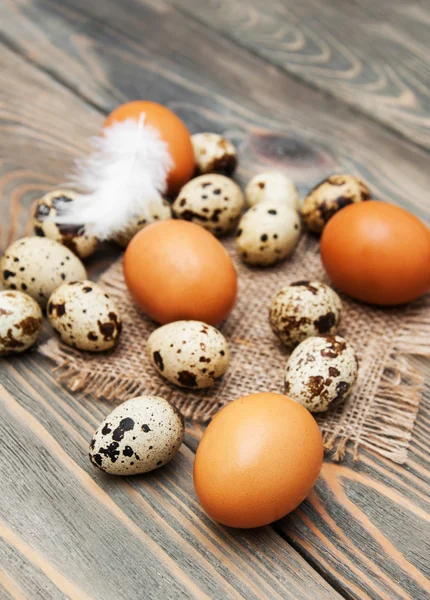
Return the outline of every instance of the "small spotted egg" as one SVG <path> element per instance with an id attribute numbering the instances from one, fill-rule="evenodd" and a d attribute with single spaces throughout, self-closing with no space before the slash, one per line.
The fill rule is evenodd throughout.
<path id="1" fill-rule="evenodd" d="M 293 210 L 299 210 L 299 195 L 296 187 L 292 181 L 285 176 L 282 172 L 272 171 L 267 171 L 257 175 L 250 180 L 246 188 L 245 194 L 248 206 L 253 206 L 258 203 L 268 201 L 272 203 L 284 203 Z"/>
<path id="2" fill-rule="evenodd" d="M 155 222 L 172 218 L 172 211 L 170 205 L 166 200 L 162 199 L 161 201 L 155 201 L 149 204 L 147 216 L 136 217 L 130 221 L 127 227 L 123 230 L 115 234 L 112 239 L 114 241 L 121 247 L 125 248 L 136 233 L 148 225 Z"/>
<path id="3" fill-rule="evenodd" d="M 112 411 L 101 424 L 95 433 L 90 444 L 89 457 L 94 466 L 110 474 L 123 476 L 149 472 L 166 464 L 176 455 L 183 441 L 184 435 L 184 420 L 179 411 L 165 399 L 154 396 L 140 396 L 125 402 Z"/>
<path id="4" fill-rule="evenodd" d="M 353 347 L 341 336 L 319 336 L 307 338 L 293 351 L 286 365 L 285 378 L 285 394 L 312 412 L 324 412 L 332 405 L 338 404 L 348 396 L 357 377 L 358 363 Z"/>
<path id="5" fill-rule="evenodd" d="M 207 174 L 193 179 L 184 186 L 172 206 L 174 215 L 178 218 L 193 222 L 202 226 L 215 235 L 223 235 L 235 228 L 242 212 L 244 204 L 244 198 L 241 190 L 235 182 L 225 176 L 217 174 Z"/>
<path id="6" fill-rule="evenodd" d="M 293 250 L 298 240 L 301 229 L 298 213 L 284 204 L 264 202 L 256 205 L 249 209 L 243 216 L 239 224 L 236 234 L 236 249 L 244 262 L 251 265 L 270 266 L 286 258 Z"/>
<path id="7" fill-rule="evenodd" d="M 33 236 L 20 239 L 7 248 L 0 263 L 1 276 L 4 287 L 13 290 L 22 290 L 36 300 L 43 309 L 46 305 L 48 298 L 56 288 L 65 282 L 86 278 L 86 271 L 82 263 L 70 249 L 49 238 Z"/>
<path id="8" fill-rule="evenodd" d="M 37 201 L 35 205 L 33 223 L 34 231 L 37 236 L 47 237 L 62 244 L 72 250 L 75 254 L 81 258 L 87 257 L 94 253 L 98 245 L 98 241 L 96 237 L 87 233 L 85 225 L 58 224 L 55 220 L 57 216 L 61 216 L 62 210 L 66 205 L 75 201 L 77 194 L 69 190 L 56 190 L 47 194 Z"/>
<path id="9" fill-rule="evenodd" d="M 319 233 L 322 231 L 325 225 L 334 214 L 346 206 L 358 202 L 371 199 L 371 192 L 365 183 L 357 177 L 352 175 L 333 175 L 320 183 L 308 194 L 303 203 L 301 210 L 301 214 L 304 222 L 309 230 Z"/>
<path id="10" fill-rule="evenodd" d="M 28 295 L 18 291 L 2 291 L 0 294 L 0 355 L 5 355 L 22 352 L 34 344 L 41 330 L 42 324 L 42 312 L 38 303 Z"/>
<path id="11" fill-rule="evenodd" d="M 297 281 L 281 289 L 273 299 L 269 311 L 269 320 L 273 331 L 287 347 L 293 347 L 308 337 L 324 334 L 335 334 L 341 320 L 342 306 L 340 298 L 330 287 L 317 281 Z"/>
<path id="12" fill-rule="evenodd" d="M 205 132 L 192 135 L 191 139 L 194 151 L 197 174 L 216 173 L 231 177 L 234 172 L 238 163 L 236 150 L 233 144 L 221 135 L 214 133 Z"/>
<path id="13" fill-rule="evenodd" d="M 62 285 L 54 291 L 49 300 L 47 308 L 47 313 L 50 324 L 64 343 L 81 350 L 98 352 L 108 350 L 115 346 L 118 341 L 121 330 L 121 322 L 116 305 L 104 290 L 91 280 L 73 281 Z"/>
<path id="14" fill-rule="evenodd" d="M 147 346 L 147 352 L 150 359 L 157 371 L 170 382 L 185 388 L 205 388 L 209 387 L 226 372 L 229 363 L 230 353 L 226 339 L 216 328 L 199 321 L 177 321 L 163 326 L 155 330 L 148 339 Z"/>

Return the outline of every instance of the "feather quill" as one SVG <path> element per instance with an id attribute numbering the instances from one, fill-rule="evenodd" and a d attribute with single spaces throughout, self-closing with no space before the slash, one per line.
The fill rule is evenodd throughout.
<path id="1" fill-rule="evenodd" d="M 65 206 L 56 222 L 71 224 L 85 224 L 90 232 L 100 239 L 108 239 L 125 228 L 134 217 L 148 218 L 150 214 L 150 206 L 157 202 L 163 203 L 162 194 L 166 191 L 168 174 L 174 165 L 166 142 L 161 139 L 157 130 L 145 124 L 145 116 L 143 112 L 138 121 L 130 119 L 120 122 L 116 122 L 104 130 L 102 135 L 95 137 L 91 140 L 92 152 L 87 158 L 77 160 L 69 185 L 79 191 L 76 201 Z"/>

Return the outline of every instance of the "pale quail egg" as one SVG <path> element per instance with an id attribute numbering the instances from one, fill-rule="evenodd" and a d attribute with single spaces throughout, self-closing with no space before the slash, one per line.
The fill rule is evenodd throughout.
<path id="1" fill-rule="evenodd" d="M 182 387 L 191 388 L 205 388 L 210 386 L 226 372 L 229 363 L 230 353 L 226 339 L 216 328 L 199 321 L 177 321 L 163 326 L 154 331 L 149 337 L 147 344 L 147 353 L 156 370 L 170 382 Z"/>
<path id="2" fill-rule="evenodd" d="M 49 299 L 47 310 L 47 316 L 54 330 L 63 342 L 78 349 L 97 352 L 110 349 L 115 346 L 118 341 L 121 330 L 121 320 L 116 305 L 104 290 L 92 281 L 85 280 L 70 282 L 61 286 L 55 290 Z"/>
<path id="3" fill-rule="evenodd" d="M 142 216 L 134 218 L 125 229 L 120 232 L 115 234 L 112 239 L 114 241 L 120 246 L 125 248 L 136 233 L 148 225 L 155 222 L 172 218 L 172 211 L 169 203 L 163 199 L 164 200 L 151 202 L 148 208 L 148 216 Z"/>
<path id="4" fill-rule="evenodd" d="M 33 221 L 34 231 L 37 236 L 47 237 L 56 241 L 66 246 L 81 258 L 89 257 L 96 250 L 98 242 L 96 237 L 87 233 L 85 225 L 80 225 L 60 224 L 55 221 L 56 217 L 61 215 L 65 206 L 75 201 L 77 194 L 69 190 L 56 190 L 47 194 L 36 202 L 34 210 L 34 217 Z"/>
<path id="5" fill-rule="evenodd" d="M 0 355 L 5 355 L 22 352 L 34 344 L 41 330 L 42 324 L 42 312 L 40 307 L 36 301 L 28 295 L 18 291 L 2 291 L 0 294 Z"/>
<path id="6" fill-rule="evenodd" d="M 340 298 L 330 287 L 317 281 L 297 281 L 281 289 L 273 299 L 269 311 L 269 320 L 273 331 L 287 347 L 293 347 L 308 337 L 324 334 L 335 334 L 341 320 L 342 306 Z"/>
<path id="7" fill-rule="evenodd" d="M 333 175 L 316 186 L 308 195 L 305 199 L 302 206 L 301 211 L 302 218 L 306 225 L 310 230 L 318 233 L 322 231 L 325 225 L 332 216 L 341 209 L 350 204 L 371 199 L 371 192 L 365 183 L 360 179 L 353 175 Z"/>
<path id="8" fill-rule="evenodd" d="M 244 204 L 244 198 L 241 190 L 235 182 L 225 176 L 217 174 L 207 174 L 196 178 L 187 183 L 181 190 L 172 207 L 174 215 L 178 218 L 193 222 L 202 226 L 215 235 L 223 235 L 235 228 L 242 212 Z"/>
<path id="9" fill-rule="evenodd" d="M 244 262 L 251 265 L 270 266 L 286 258 L 293 250 L 298 240 L 301 228 L 299 216 L 296 212 L 284 204 L 264 202 L 256 205 L 248 210 L 243 216 L 239 224 L 236 234 L 236 249 Z"/>
<path id="10" fill-rule="evenodd" d="M 272 171 L 267 171 L 257 175 L 250 180 L 246 188 L 245 194 L 248 206 L 253 206 L 258 203 L 268 201 L 274 203 L 284 203 L 294 210 L 299 210 L 299 195 L 296 187 L 292 181 L 285 176 L 282 172 Z"/>
<path id="11" fill-rule="evenodd" d="M 44 308 L 49 297 L 56 288 L 65 282 L 86 278 L 86 271 L 82 263 L 70 249 L 49 238 L 33 236 L 20 239 L 7 248 L 0 263 L 1 276 L 5 288 L 24 291 L 38 302 Z"/>
<path id="12" fill-rule="evenodd" d="M 205 132 L 192 135 L 191 139 L 194 151 L 197 172 L 198 174 L 217 173 L 227 176 L 231 176 L 234 172 L 238 163 L 236 150 L 232 143 L 221 135 L 214 133 Z"/>
<path id="13" fill-rule="evenodd" d="M 114 475 L 131 475 L 148 472 L 167 464 L 177 453 L 183 441 L 184 435 L 184 419 L 177 409 L 166 400 L 155 396 L 140 396 L 125 402 L 112 411 L 101 424 L 95 433 L 90 444 L 89 457 L 92 463 L 101 470 Z"/>
<path id="14" fill-rule="evenodd" d="M 298 345 L 291 355 L 286 365 L 285 378 L 285 394 L 312 412 L 325 412 L 331 404 L 338 404 L 348 396 L 357 377 L 358 363 L 353 347 L 343 338 L 339 336 L 319 336 L 308 338 Z"/>

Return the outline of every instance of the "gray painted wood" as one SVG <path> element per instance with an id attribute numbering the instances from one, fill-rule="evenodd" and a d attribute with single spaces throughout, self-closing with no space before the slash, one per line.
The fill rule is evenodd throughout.
<path id="1" fill-rule="evenodd" d="M 225 35 L 310 85 L 324 90 L 334 97 L 341 99 L 360 111 L 423 147 L 430 148 L 430 73 L 428 56 L 430 44 L 430 3 L 420 0 L 405 1 L 401 0 L 361 0 L 352 2 L 343 0 L 305 0 L 298 2 L 294 0 L 270 0 L 263 2 L 259 0 L 210 0 L 204 3 L 197 0 L 168 0 L 193 18 L 198 18 L 204 25 Z"/>
<path id="2" fill-rule="evenodd" d="M 84 0 L 65 0 L 60 3 L 49 0 L 35 2 L 8 0 L 1 10 L 0 29 L 4 38 L 29 60 L 106 112 L 127 99 L 141 97 L 165 102 L 182 116 L 193 131 L 209 130 L 226 132 L 239 147 L 242 159 L 240 175 L 243 180 L 268 165 L 281 168 L 297 182 L 302 194 L 333 170 L 359 173 L 371 184 L 375 197 L 390 199 L 412 209 L 423 216 L 429 214 L 430 206 L 425 200 L 430 181 L 428 170 L 429 154 L 410 143 L 401 141 L 381 127 L 355 114 L 342 104 L 317 91 L 311 90 L 267 63 L 161 2 L 144 3 L 128 0 L 126 10 L 119 10 L 115 0 L 106 0 L 102 3 L 89 3 Z M 92 130 L 97 133 L 101 121 L 93 119 Z"/>
<path id="3" fill-rule="evenodd" d="M 429 394 L 420 413 L 408 462 L 404 468 L 364 451 L 360 463 L 325 464 L 321 478 L 309 500 L 277 526 L 254 532 L 232 532 L 212 524 L 203 514 L 195 498 L 191 478 L 192 453 L 203 429 L 188 425 L 186 443 L 176 463 L 151 476 L 117 483 L 94 472 L 86 459 L 86 445 L 93 429 L 111 407 L 65 390 L 54 379 L 51 364 L 32 352 L 1 364 L 2 434 L 12 467 L 0 462 L 7 475 L 1 517 L 3 545 L 0 550 L 9 577 L 0 572 L 5 595 L 48 598 L 97 596 L 97 584 L 103 597 L 123 597 L 121 585 L 130 573 L 129 597 L 194 597 L 337 597 L 334 588 L 348 598 L 382 598 L 425 597 L 427 566 L 429 475 L 428 471 Z M 267 64 L 267 58 L 258 58 L 165 3 L 128 1 L 126 11 L 110 0 L 100 3 L 9 0 L 0 6 L 0 31 L 9 49 L 1 49 L 0 146 L 7 149 L 0 162 L 1 208 L 1 246 L 28 230 L 28 207 L 39 194 L 62 181 L 74 158 L 86 153 L 88 136 L 99 131 L 104 115 L 119 102 L 143 96 L 168 103 L 196 130 L 227 131 L 241 151 L 241 182 L 258 168 L 281 165 L 300 184 L 302 192 L 333 169 L 358 172 L 366 177 L 380 196 L 390 197 L 425 217 L 428 213 L 428 154 L 321 94 Z M 116 253 L 105 249 L 89 262 L 92 274 L 102 271 Z M 108 570 L 107 561 L 119 557 L 120 571 Z M 37 503 L 25 502 L 32 493 Z"/>
<path id="4" fill-rule="evenodd" d="M 3 361 L 0 394 L 2 416 L 0 431 L 4 446 L 1 465 L 2 492 L 0 561 L 2 565 L 19 587 L 30 590 L 30 595 L 44 592 L 43 599 L 64 597 L 104 599 L 117 598 L 260 598 L 307 598 L 308 594 L 320 598 L 334 598 L 338 596 L 301 556 L 270 527 L 247 532 L 227 530 L 211 522 L 204 514 L 193 492 L 192 479 L 193 453 L 185 445 L 169 466 L 151 474 L 126 479 L 110 477 L 94 469 L 87 457 L 89 439 L 94 430 L 111 407 L 103 403 L 95 404 L 64 391 L 48 371 L 50 367 L 33 351 L 25 356 Z"/>

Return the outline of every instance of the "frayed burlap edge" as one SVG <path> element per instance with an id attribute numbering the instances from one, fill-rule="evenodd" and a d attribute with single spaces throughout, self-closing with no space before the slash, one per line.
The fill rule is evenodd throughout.
<path id="1" fill-rule="evenodd" d="M 354 461 L 358 459 L 360 447 L 365 447 L 400 464 L 405 463 L 423 389 L 424 381 L 422 376 L 410 363 L 408 355 L 430 356 L 430 316 L 428 312 L 424 314 L 418 310 L 411 310 L 402 327 L 387 350 L 387 356 L 380 379 L 376 388 L 370 411 L 360 431 L 348 431 L 340 424 L 331 430 L 325 426 L 323 417 L 317 417 L 323 433 L 324 446 L 334 460 L 343 461 L 347 446 L 351 442 Z M 74 392 L 81 391 L 109 401 L 122 402 L 134 396 L 142 394 L 157 394 L 157 384 L 150 391 L 147 385 L 133 378 L 121 377 L 109 374 L 96 374 L 82 368 L 82 364 L 77 362 L 80 353 L 70 348 L 61 348 L 53 338 L 39 349 L 42 354 L 55 362 L 54 372 L 59 380 Z M 196 399 L 183 399 L 172 390 L 168 399 L 173 402 L 186 418 L 196 422 L 205 423 L 211 420 L 224 404 Z"/>

